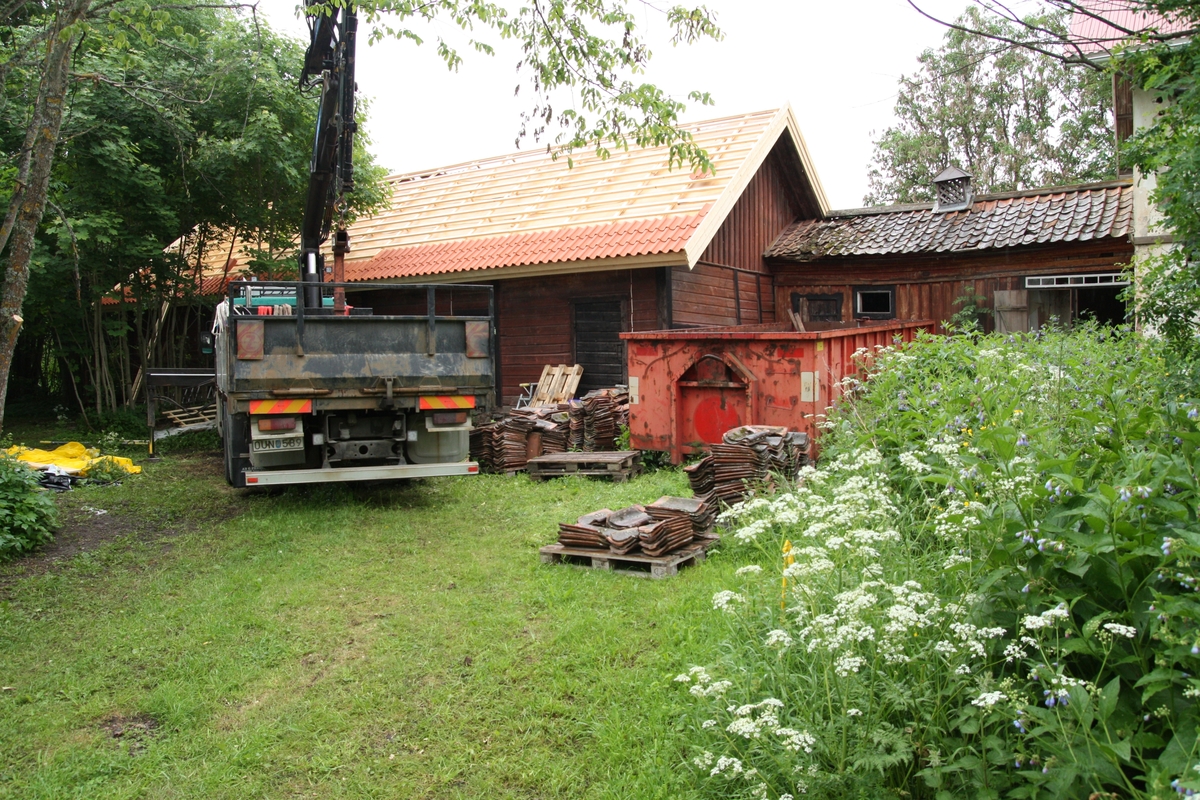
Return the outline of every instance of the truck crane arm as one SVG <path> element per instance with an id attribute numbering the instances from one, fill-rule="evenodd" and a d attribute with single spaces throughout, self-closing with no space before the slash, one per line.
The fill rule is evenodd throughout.
<path id="1" fill-rule="evenodd" d="M 322 0 L 310 19 L 311 38 L 300 77 L 301 86 L 318 87 L 320 95 L 299 249 L 300 281 L 231 281 L 225 301 L 218 306 L 213 328 L 218 406 L 227 482 L 236 487 L 375 480 L 475 474 L 480 467 L 468 459 L 472 413 L 491 408 L 495 388 L 494 299 L 491 286 L 397 286 L 388 290 L 390 314 L 346 305 L 342 264 L 350 242 L 345 228 L 346 194 L 353 190 L 354 82 L 356 17 L 347 0 Z M 332 233 L 333 268 L 326 270 L 322 249 Z M 332 289 L 333 309 L 324 308 L 323 289 Z"/>
<path id="2" fill-rule="evenodd" d="M 355 118 L 355 55 L 357 20 L 352 4 L 340 7 L 330 3 L 322 6 L 322 13 L 309 17 L 311 36 L 300 80 L 302 86 L 320 85 L 320 97 L 300 239 L 299 266 L 301 278 L 305 285 L 305 304 L 307 308 L 320 309 L 322 302 L 321 283 L 326 280 L 325 260 L 319 248 L 329 237 L 336 214 L 339 218 L 334 245 L 335 262 L 339 265 L 350 244 L 340 217 L 345 211 L 345 195 L 354 190 L 353 137 L 357 129 Z M 333 274 L 333 280 L 341 281 L 341 274 Z"/>

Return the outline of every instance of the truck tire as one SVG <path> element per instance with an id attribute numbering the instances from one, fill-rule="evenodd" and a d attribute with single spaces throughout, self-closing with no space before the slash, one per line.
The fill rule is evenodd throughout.
<path id="1" fill-rule="evenodd" d="M 230 414 L 222 410 L 223 445 L 226 479 L 229 485 L 236 488 L 246 488 L 245 471 L 249 461 L 239 455 L 248 449 L 248 416 L 244 414 Z"/>

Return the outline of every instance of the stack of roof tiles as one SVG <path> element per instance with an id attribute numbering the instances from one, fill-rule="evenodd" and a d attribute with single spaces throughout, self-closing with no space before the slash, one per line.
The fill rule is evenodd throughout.
<path id="1" fill-rule="evenodd" d="M 493 430 L 496 423 L 487 423 L 473 427 L 469 433 L 469 451 L 471 460 L 478 463 L 482 472 L 494 472 L 495 454 L 493 445 L 494 439 Z"/>
<path id="2" fill-rule="evenodd" d="M 535 454 L 529 452 L 529 437 L 534 435 L 541 439 L 537 454 L 549 455 L 568 451 L 607 452 L 615 450 L 619 427 L 628 425 L 629 394 L 626 388 L 621 387 L 593 390 L 581 399 L 554 406 L 513 409 L 498 420 L 478 426 L 470 434 L 470 456 L 486 472 L 510 472 L 524 469 L 528 458 Z"/>
<path id="3" fill-rule="evenodd" d="M 793 473 L 808 462 L 809 441 L 806 433 L 788 431 L 785 427 L 767 426 L 741 426 L 725 432 L 722 443 L 713 445 L 711 454 L 685 469 L 695 496 L 715 507 L 718 503 L 732 504 L 742 500 L 749 486 L 767 482 L 771 473 Z"/>
<path id="4" fill-rule="evenodd" d="M 690 519 L 686 516 L 673 516 L 655 520 L 652 524 L 642 528 L 639 534 L 639 544 L 642 552 L 651 557 L 662 557 L 691 543 L 695 537 Z"/>
<path id="5" fill-rule="evenodd" d="M 528 434 L 532 430 L 534 421 L 530 417 L 518 415 L 509 415 L 494 427 L 493 438 L 494 468 L 500 472 L 506 472 L 524 469 L 528 458 Z"/>
<path id="6" fill-rule="evenodd" d="M 713 511 L 695 499 L 664 496 L 649 506 L 633 505 L 617 511 L 602 509 L 579 517 L 576 523 L 559 523 L 559 543 L 569 547 L 589 549 L 606 549 L 615 555 L 625 555 L 639 551 L 651 557 L 664 556 L 690 544 L 698 533 L 707 532 L 713 521 Z"/>
<path id="7" fill-rule="evenodd" d="M 582 447 L 583 452 L 614 451 L 619 428 L 628 424 L 628 391 L 622 387 L 592 390 L 581 399 L 584 425 Z"/>
<path id="8" fill-rule="evenodd" d="M 583 451 L 586 411 L 581 400 L 570 400 L 569 405 L 569 427 L 568 448 L 573 451 Z"/>
<path id="9" fill-rule="evenodd" d="M 711 530 L 714 524 L 717 510 L 714 505 L 696 497 L 690 498 L 663 496 L 653 503 L 646 506 L 647 513 L 655 519 L 673 519 L 680 518 L 687 519 L 693 531 L 697 535 L 705 534 Z"/>
<path id="10" fill-rule="evenodd" d="M 478 426 L 470 433 L 470 451 L 472 460 L 479 462 L 482 472 L 509 472 L 524 469 L 529 456 L 530 440 L 535 434 L 540 440 L 539 450 L 541 454 L 552 454 L 565 452 L 568 446 L 568 417 L 565 405 L 554 407 L 528 408 L 515 409 L 498 420 Z"/>
<path id="11" fill-rule="evenodd" d="M 608 545 L 604 532 L 604 527 L 613 511 L 606 508 L 579 517 L 575 523 L 559 523 L 559 543 L 565 546 L 592 549 L 607 549 Z"/>
<path id="12" fill-rule="evenodd" d="M 634 505 L 610 514 L 604 532 L 610 551 L 621 556 L 637 549 L 640 545 L 642 533 L 655 527 L 653 518 L 639 505 Z"/>
<path id="13" fill-rule="evenodd" d="M 514 408 L 498 420 L 474 428 L 470 435 L 470 455 L 484 473 L 507 473 L 524 469 L 529 458 L 529 437 L 534 434 L 541 439 L 540 454 L 548 456 L 568 451 L 609 452 L 617 449 L 617 434 L 619 427 L 629 425 L 629 390 L 621 389 L 598 389 L 578 400 L 537 408 Z"/>
<path id="14" fill-rule="evenodd" d="M 548 417 L 539 419 L 536 425 L 542 436 L 542 454 L 553 454 L 566 452 L 568 448 L 569 428 L 569 414 L 565 409 L 566 403 L 554 409 L 550 409 Z"/>

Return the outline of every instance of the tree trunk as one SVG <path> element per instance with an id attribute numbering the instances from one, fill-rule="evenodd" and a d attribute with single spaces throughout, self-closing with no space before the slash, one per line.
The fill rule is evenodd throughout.
<path id="1" fill-rule="evenodd" d="M 65 28 L 79 21 L 88 10 L 91 0 L 67 0 L 57 13 L 47 50 L 37 97 L 24 144 L 28 160 L 27 180 L 16 188 L 6 220 L 13 219 L 8 235 L 8 256 L 0 305 L 0 429 L 2 429 L 9 374 L 17 340 L 23 321 L 21 312 L 28 285 L 30 261 L 37 231 L 45 208 L 52 165 L 63 117 L 63 109 L 74 37 L 61 35 Z"/>

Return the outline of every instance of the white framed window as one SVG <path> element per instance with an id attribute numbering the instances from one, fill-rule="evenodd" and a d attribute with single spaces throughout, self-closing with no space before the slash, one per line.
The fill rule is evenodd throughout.
<path id="1" fill-rule="evenodd" d="M 1084 287 L 1113 286 L 1125 286 L 1130 284 L 1123 273 L 1098 273 L 1094 274 L 1057 275 L 1045 276 L 1026 276 L 1025 281 L 1025 289 L 1066 289 Z"/>

